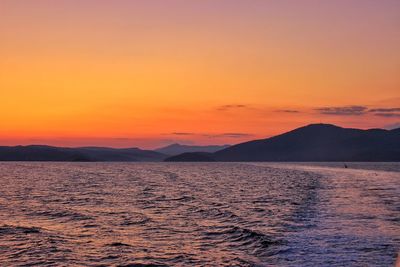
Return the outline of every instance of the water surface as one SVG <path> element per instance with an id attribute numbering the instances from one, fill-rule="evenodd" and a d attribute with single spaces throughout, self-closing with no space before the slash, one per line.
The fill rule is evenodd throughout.
<path id="1" fill-rule="evenodd" d="M 32 265 L 45 266 L 274 266 L 389 266 L 393 264 L 400 244 L 400 171 L 400 164 L 394 163 L 357 165 L 348 169 L 336 164 L 284 164 L 262 163 L 0 163 L 0 266 Z"/>

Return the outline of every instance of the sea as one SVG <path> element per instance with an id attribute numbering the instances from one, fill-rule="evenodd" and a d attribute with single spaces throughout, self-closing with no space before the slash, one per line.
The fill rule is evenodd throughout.
<path id="1" fill-rule="evenodd" d="M 9 162 L 0 164 L 0 266 L 109 266 L 132 267 L 159 266 L 393 266 L 400 248 L 400 163 L 345 163 L 340 163 L 87 163 Z"/>

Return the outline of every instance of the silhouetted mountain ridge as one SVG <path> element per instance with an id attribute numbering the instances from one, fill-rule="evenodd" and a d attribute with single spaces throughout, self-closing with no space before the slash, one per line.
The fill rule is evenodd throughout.
<path id="1" fill-rule="evenodd" d="M 41 145 L 19 146 L 0 146 L 0 161 L 106 161 L 119 161 L 123 162 L 144 161 L 189 161 L 400 161 L 400 128 L 391 130 L 377 129 L 364 130 L 349 128 L 344 128 L 328 124 L 311 124 L 271 138 L 251 141 L 231 146 L 213 153 L 201 152 L 179 154 L 171 157 L 156 151 L 144 150 L 137 148 L 126 148 L 88 147 L 70 148 Z M 179 148 L 183 146 L 175 144 L 171 147 Z M 206 146 L 214 149 L 218 146 Z M 194 146 L 188 146 L 195 149 L 199 149 Z"/>
<path id="2" fill-rule="evenodd" d="M 166 155 L 153 151 L 143 150 L 136 148 L 125 148 L 121 149 L 100 147 L 87 147 L 73 148 L 55 147 L 43 145 L 31 145 L 29 146 L 0 146 L 0 161 L 71 161 L 94 162 L 100 161 L 108 162 L 119 161 L 123 162 L 146 161 L 161 161 L 165 159 Z"/>
<path id="3" fill-rule="evenodd" d="M 217 161 L 400 161 L 400 133 L 399 129 L 392 130 L 376 129 L 363 130 L 350 128 L 344 128 L 329 124 L 311 124 L 270 138 L 251 141 L 235 145 L 209 155 L 213 159 Z M 195 157 L 191 156 L 194 162 Z M 182 160 L 182 156 L 178 159 Z"/>

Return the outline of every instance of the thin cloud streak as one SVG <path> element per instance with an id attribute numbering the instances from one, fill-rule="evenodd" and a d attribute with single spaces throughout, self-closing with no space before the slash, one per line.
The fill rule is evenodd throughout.
<path id="1" fill-rule="evenodd" d="M 248 105 L 240 104 L 229 104 L 227 105 L 223 105 L 216 108 L 216 110 L 221 111 L 225 111 L 239 109 L 245 109 L 250 107 Z"/>
<path id="2" fill-rule="evenodd" d="M 366 113 L 368 109 L 366 106 L 344 106 L 342 107 L 325 107 L 315 108 L 314 110 L 321 114 L 326 115 L 330 115 L 349 116 L 358 116 L 366 114 Z"/>
<path id="3" fill-rule="evenodd" d="M 183 136 L 190 136 L 197 137 L 195 136 L 210 138 L 242 138 L 255 136 L 253 134 L 237 132 L 216 133 L 190 133 L 182 132 L 178 132 L 176 133 L 171 133 L 166 135 Z"/>
<path id="4" fill-rule="evenodd" d="M 370 109 L 369 112 L 382 112 L 386 113 L 393 112 L 400 112 L 400 108 L 378 108 L 374 109 Z"/>
<path id="5" fill-rule="evenodd" d="M 282 110 L 276 110 L 276 112 L 287 113 L 300 113 L 300 111 L 299 110 L 295 110 L 286 109 Z"/>
<path id="6" fill-rule="evenodd" d="M 195 133 L 185 132 L 174 132 L 172 133 L 171 134 L 171 135 L 186 136 L 195 135 Z"/>
<path id="7" fill-rule="evenodd" d="M 385 112 L 381 112 L 379 113 L 375 113 L 374 115 L 376 116 L 389 118 L 400 117 L 400 113 L 393 113 Z"/>
<path id="8" fill-rule="evenodd" d="M 204 136 L 214 138 L 228 137 L 229 138 L 241 138 L 254 136 L 252 134 L 244 133 L 222 133 L 220 134 L 206 134 L 202 136 Z"/>

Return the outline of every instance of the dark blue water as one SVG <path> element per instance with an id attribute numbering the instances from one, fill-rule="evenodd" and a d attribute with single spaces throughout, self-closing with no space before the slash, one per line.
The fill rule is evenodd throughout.
<path id="1" fill-rule="evenodd" d="M 400 172 L 392 172 L 400 169 L 400 165 L 395 163 L 378 164 L 346 169 L 341 166 L 328 164 L 323 165 L 250 163 L 112 163 L 0 163 L 0 266 L 248 266 L 392 266 L 400 245 Z"/>

